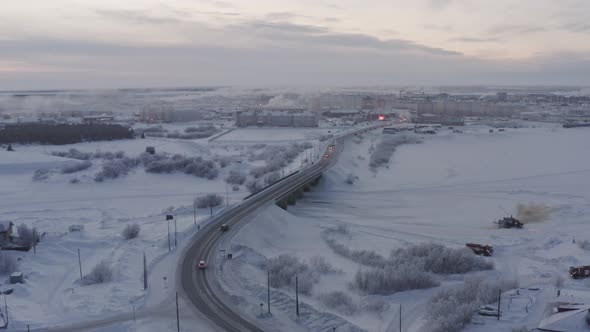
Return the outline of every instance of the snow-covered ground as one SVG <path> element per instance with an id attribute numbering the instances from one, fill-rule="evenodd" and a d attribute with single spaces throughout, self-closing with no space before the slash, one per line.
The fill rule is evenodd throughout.
<path id="1" fill-rule="evenodd" d="M 262 142 L 266 143 L 273 142 L 290 142 L 297 141 L 316 140 L 323 135 L 335 134 L 341 131 L 344 128 L 341 127 L 337 128 L 241 128 L 235 129 L 215 140 L 219 142 L 258 143 Z"/>
<path id="2" fill-rule="evenodd" d="M 255 316 L 265 298 L 265 260 L 280 254 L 291 254 L 308 261 L 315 256 L 322 256 L 342 272 L 321 276 L 310 295 L 301 296 L 306 305 L 302 318 L 295 319 L 294 289 L 273 290 L 274 317 L 259 322 L 271 330 L 304 330 L 323 331 L 334 326 L 371 331 L 398 331 L 399 305 L 401 305 L 403 331 L 429 331 L 423 322 L 427 301 L 441 287 L 397 293 L 386 296 L 368 296 L 350 289 L 349 284 L 362 266 L 332 252 L 325 239 L 326 230 L 345 225 L 349 233 L 338 237 L 338 241 L 353 249 L 372 250 L 387 257 L 391 250 L 418 243 L 433 242 L 456 248 L 464 247 L 466 242 L 489 244 L 496 248 L 494 256 L 488 259 L 495 264 L 495 272 L 483 273 L 484 277 L 516 279 L 523 288 L 517 296 L 509 291 L 502 303 L 503 319 L 476 317 L 466 331 L 501 331 L 523 327 L 535 328 L 553 302 L 590 301 L 585 282 L 570 279 L 567 272 L 570 266 L 590 264 L 587 253 L 576 244 L 590 238 L 586 217 L 590 211 L 590 131 L 586 129 L 565 129 L 551 125 L 528 124 L 526 128 L 489 132 L 489 126 L 466 126 L 460 134 L 443 128 L 437 135 L 424 135 L 422 144 L 409 144 L 398 147 L 388 166 L 375 169 L 369 167 L 370 151 L 384 135 L 376 131 L 348 140 L 338 163 L 325 174 L 319 186 L 286 211 L 274 206 L 268 207 L 237 232 L 231 241 L 231 246 L 236 253 L 233 260 L 224 262 L 222 282 L 227 292 L 235 296 L 245 314 Z M 377 297 L 389 304 L 380 314 L 363 309 L 347 314 L 326 308 L 319 302 L 320 295 L 330 291 L 345 291 L 359 307 Z M 500 229 L 492 222 L 511 214 L 517 215 L 517 206 L 531 204 L 549 209 L 548 217 L 535 223 L 527 223 L 523 229 Z M 461 284 L 463 275 L 439 276 L 442 287 Z M 553 284 L 556 276 L 562 276 L 566 282 L 558 299 Z M 344 182 L 350 175 L 358 178 L 352 185 Z"/>
<path id="3" fill-rule="evenodd" d="M 196 230 L 193 207 L 193 199 L 213 192 L 226 198 L 230 205 L 239 202 L 249 193 L 244 185 L 227 185 L 225 179 L 232 170 L 246 175 L 251 180 L 250 170 L 266 163 L 256 157 L 265 151 L 265 145 L 210 144 L 207 139 L 193 140 L 158 138 L 83 143 L 61 146 L 15 145 L 15 152 L 0 151 L 0 221 L 12 221 L 17 226 L 23 224 L 36 228 L 43 237 L 35 252 L 3 252 L 19 259 L 19 271 L 24 272 L 25 284 L 7 285 L 8 278 L 2 280 L 2 291 L 12 288 L 14 292 L 7 296 L 10 329 L 23 330 L 29 324 L 32 329 L 89 321 L 98 321 L 111 317 L 123 321 L 128 320 L 134 306 L 138 314 L 137 323 L 126 322 L 114 327 L 115 330 L 160 331 L 176 330 L 173 297 L 177 257 L 175 247 L 174 223 L 170 222 L 172 254 L 168 254 L 168 224 L 165 220 L 165 214 L 173 214 L 176 221 L 177 241 L 180 248 L 185 238 Z M 62 167 L 79 164 L 83 161 L 51 155 L 55 151 L 67 151 L 71 149 L 90 153 L 123 151 L 127 157 L 137 157 L 148 146 L 156 147 L 156 151 L 214 161 L 219 174 L 212 180 L 177 172 L 166 174 L 148 173 L 141 164 L 120 177 L 99 182 L 94 181 L 95 175 L 107 161 L 103 158 L 90 159 L 92 166 L 78 172 L 62 174 Z M 80 280 L 78 249 L 81 257 L 82 273 L 87 274 L 98 262 L 105 261 L 113 268 L 113 282 L 82 287 Z M 194 314 L 181 298 L 180 303 L 184 317 L 183 331 L 212 330 L 202 317 L 195 318 Z M 137 239 L 124 240 L 120 233 L 127 226 L 136 223 L 142 228 Z M 142 260 L 145 251 L 149 274 L 149 291 L 143 291 Z M 298 169 L 310 149 L 304 151 L 285 167 L 285 172 Z M 209 209 L 197 209 L 196 224 L 202 224 L 209 215 Z M 38 181 L 33 181 L 33 174 L 39 169 L 49 170 L 48 177 Z M 84 225 L 83 232 L 68 232 L 69 225 Z M 222 168 L 221 161 L 224 157 L 228 164 Z M 103 332 L 112 327 L 100 327 Z"/>

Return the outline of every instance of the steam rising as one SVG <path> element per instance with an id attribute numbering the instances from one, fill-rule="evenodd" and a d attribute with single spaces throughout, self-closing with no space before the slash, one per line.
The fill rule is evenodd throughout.
<path id="1" fill-rule="evenodd" d="M 521 222 L 525 223 L 538 223 L 543 222 L 549 219 L 551 211 L 551 208 L 544 204 L 540 203 L 535 203 L 523 204 L 521 203 L 517 205 L 517 217 Z"/>

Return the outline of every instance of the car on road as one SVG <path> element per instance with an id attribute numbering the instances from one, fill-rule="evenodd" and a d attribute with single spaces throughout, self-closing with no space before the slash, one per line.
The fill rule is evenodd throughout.
<path id="1" fill-rule="evenodd" d="M 229 225 L 225 224 L 223 224 L 220 226 L 220 230 L 223 231 L 227 231 L 229 229 Z"/>
<path id="2" fill-rule="evenodd" d="M 326 152 L 323 156 L 324 159 L 329 159 L 329 154 L 327 153 Z"/>
<path id="3" fill-rule="evenodd" d="M 199 261 L 198 266 L 197 264 L 198 269 L 203 270 L 201 269 L 205 269 L 207 267 L 207 263 L 203 260 L 200 260 L 202 261 Z"/>

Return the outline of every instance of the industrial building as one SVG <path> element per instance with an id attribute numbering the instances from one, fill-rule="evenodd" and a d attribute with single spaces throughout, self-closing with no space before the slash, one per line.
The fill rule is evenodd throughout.
<path id="1" fill-rule="evenodd" d="M 296 110 L 252 110 L 236 112 L 236 124 L 238 127 L 257 126 L 291 127 L 317 127 L 318 125 L 319 117 L 317 113 L 308 112 L 303 109 L 298 109 Z"/>

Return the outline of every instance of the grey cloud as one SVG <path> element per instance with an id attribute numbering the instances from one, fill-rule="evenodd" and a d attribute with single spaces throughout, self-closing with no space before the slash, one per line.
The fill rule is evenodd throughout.
<path id="1" fill-rule="evenodd" d="M 561 26 L 561 28 L 567 31 L 578 33 L 586 33 L 590 32 L 590 23 L 586 22 L 571 22 L 565 24 Z"/>
<path id="2" fill-rule="evenodd" d="M 329 32 L 327 29 L 319 26 L 299 24 L 295 24 L 287 22 L 271 22 L 259 20 L 251 21 L 234 26 L 239 29 L 256 30 L 261 31 L 259 30 L 273 31 L 279 33 L 301 33 L 312 34 L 325 33 Z"/>
<path id="3" fill-rule="evenodd" d="M 590 61 L 584 57 L 558 56 L 539 59 L 529 66 L 524 62 L 496 61 L 485 61 L 467 57 L 444 57 L 418 56 L 397 52 L 368 52 L 358 49 L 346 50 L 312 47 L 298 47 L 244 48 L 195 46 L 171 48 L 165 47 L 131 47 L 124 45 L 92 45 L 71 42 L 70 48 L 79 47 L 81 51 L 103 49 L 102 53 L 90 53 L 80 58 L 68 52 L 63 59 L 37 54 L 27 62 L 59 66 L 65 63 L 74 68 L 88 68 L 92 73 L 74 71 L 59 73 L 3 73 L 0 77 L 0 89 L 29 88 L 77 88 L 218 85 L 337 85 L 416 84 L 420 85 L 459 84 L 565 84 L 590 85 Z M 47 40 L 42 47 L 29 47 L 30 51 L 42 51 L 51 46 L 53 41 Z M 5 49 L 0 49 L 2 56 Z"/>
<path id="4" fill-rule="evenodd" d="M 429 4 L 431 8 L 437 10 L 441 10 L 446 8 L 454 1 L 452 0 L 429 0 Z"/>
<path id="5" fill-rule="evenodd" d="M 118 20 L 129 21 L 137 23 L 150 24 L 163 24 L 180 23 L 184 19 L 178 16 L 174 16 L 152 15 L 149 11 L 129 10 L 96 10 L 96 13 L 104 17 Z"/>
<path id="6" fill-rule="evenodd" d="M 232 8 L 235 6 L 231 3 L 226 1 L 213 1 L 212 3 L 216 6 L 224 8 Z"/>
<path id="7" fill-rule="evenodd" d="M 342 20 L 337 17 L 315 17 L 308 15 L 304 15 L 292 12 L 272 12 L 265 15 L 264 19 L 271 22 L 287 22 L 294 19 L 304 19 L 310 21 L 320 21 L 330 23 L 336 22 L 340 22 Z"/>
<path id="8" fill-rule="evenodd" d="M 265 15 L 265 19 L 273 21 L 287 21 L 296 18 L 311 18 L 308 16 L 290 12 L 272 12 Z"/>
<path id="9" fill-rule="evenodd" d="M 453 27 L 449 25 L 443 25 L 429 24 L 425 24 L 423 27 L 430 30 L 441 31 L 448 32 L 453 31 Z"/>
<path id="10" fill-rule="evenodd" d="M 498 38 L 489 37 L 491 38 L 466 37 L 460 37 L 456 38 L 453 38 L 449 40 L 451 41 L 455 41 L 467 43 L 482 43 L 497 42 L 502 40 Z"/>
<path id="11" fill-rule="evenodd" d="M 323 6 L 329 8 L 337 10 L 341 10 L 343 8 L 338 5 L 334 3 L 327 3 L 326 2 L 322 3 Z"/>
<path id="12" fill-rule="evenodd" d="M 147 24 L 171 24 L 192 22 L 191 15 L 187 12 L 167 6 L 161 6 L 152 11 L 144 10 L 96 10 L 95 12 L 99 15 L 105 18 L 117 20 L 134 23 Z M 198 14 L 208 16 L 222 17 L 225 16 L 240 16 L 240 13 L 236 12 L 214 11 L 192 11 L 191 14 Z M 155 12 L 159 13 L 157 15 L 153 14 Z"/>
<path id="13" fill-rule="evenodd" d="M 240 25 L 238 29 L 243 31 L 251 29 L 259 32 L 264 37 L 271 40 L 278 40 L 294 42 L 300 42 L 305 45 L 340 47 L 354 49 L 370 49 L 386 51 L 411 52 L 420 52 L 432 55 L 446 56 L 461 55 L 461 53 L 440 48 L 431 47 L 415 43 L 411 41 L 400 39 L 394 39 L 382 40 L 369 35 L 358 33 L 343 33 L 335 32 L 323 27 L 311 25 L 303 25 L 284 22 L 282 23 L 275 22 L 251 21 Z"/>
<path id="14" fill-rule="evenodd" d="M 340 18 L 334 17 L 325 17 L 322 19 L 326 22 L 334 23 L 335 22 L 340 22 L 341 20 Z"/>
<path id="15" fill-rule="evenodd" d="M 506 35 L 510 34 L 517 35 L 521 35 L 533 33 L 542 32 L 547 30 L 547 28 L 542 26 L 515 25 L 501 25 L 490 28 L 488 31 L 489 34 L 496 35 Z"/>

